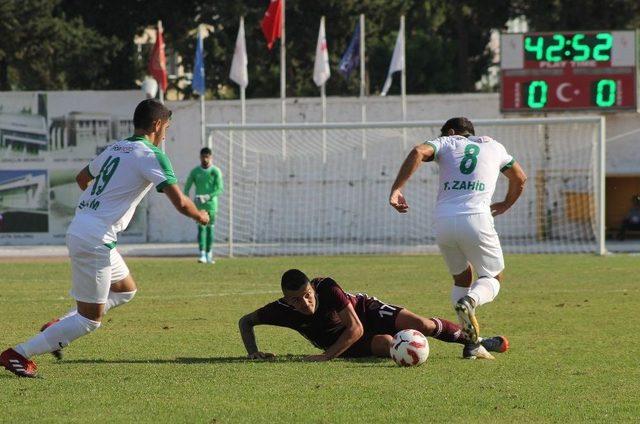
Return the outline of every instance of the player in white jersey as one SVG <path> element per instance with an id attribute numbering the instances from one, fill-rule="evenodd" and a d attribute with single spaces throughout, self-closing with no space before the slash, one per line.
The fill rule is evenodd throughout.
<path id="1" fill-rule="evenodd" d="M 118 233 L 126 229 L 139 203 L 154 185 L 158 192 L 164 192 L 178 211 L 205 226 L 209 220 L 209 215 L 204 211 L 199 211 L 190 199 L 183 195 L 178 185 L 169 159 L 158 147 L 163 140 L 170 122 L 171 112 L 158 101 L 150 99 L 142 102 L 137 106 L 133 117 L 135 132 L 132 137 L 114 143 L 95 158 L 76 177 L 77 184 L 83 191 L 74 218 L 67 231 L 67 242 L 72 268 L 72 288 L 70 293 L 76 301 L 76 308 L 61 318 L 47 323 L 39 334 L 27 341 L 4 351 L 0 356 L 0 364 L 18 376 L 34 378 L 37 374 L 37 366 L 29 357 L 49 352 L 61 356 L 61 350 L 74 340 L 99 328 L 104 314 L 109 310 L 130 301 L 136 293 L 137 287 L 116 247 Z"/>
<path id="2" fill-rule="evenodd" d="M 473 125 L 467 118 L 460 117 L 448 120 L 441 129 L 441 137 L 426 142 L 413 148 L 403 163 L 391 190 L 390 203 L 399 213 L 406 213 L 409 207 L 401 191 L 404 185 L 423 162 L 436 161 L 439 166 L 439 191 L 437 199 L 435 218 L 436 240 L 454 281 L 451 299 L 457 314 L 470 338 L 477 343 L 480 339 L 478 322 L 475 316 L 475 308 L 492 301 L 499 292 L 504 262 L 500 241 L 494 227 L 494 217 L 504 213 L 516 202 L 524 188 L 526 176 L 521 167 L 499 142 L 487 136 L 475 136 Z M 502 202 L 491 203 L 499 173 L 507 176 L 509 183 L 507 195 Z M 478 278 L 473 282 L 473 268 Z M 505 338 L 505 349 L 509 346 Z"/>

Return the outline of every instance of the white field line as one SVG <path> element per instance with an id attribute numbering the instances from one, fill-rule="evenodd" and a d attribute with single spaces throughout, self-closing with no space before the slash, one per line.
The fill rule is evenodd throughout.
<path id="1" fill-rule="evenodd" d="M 140 295 L 141 298 L 148 299 L 166 299 L 168 300 L 175 299 L 204 298 L 214 297 L 239 296 L 269 294 L 281 294 L 281 290 L 270 290 L 268 291 L 255 291 L 233 292 L 207 293 L 188 295 L 186 294 L 182 295 L 178 294 L 156 295 Z M 19 303 L 37 301 L 68 301 L 73 299 L 68 297 L 58 296 L 54 298 L 50 298 L 45 296 L 41 297 L 22 297 L 22 296 L 10 298 L 4 298 L 0 295 L 0 303 Z"/>
<path id="2" fill-rule="evenodd" d="M 231 296 L 244 296 L 268 294 L 281 294 L 280 290 L 256 290 L 252 291 L 240 291 L 230 292 L 208 293 L 192 294 L 194 295 L 184 294 L 145 295 L 144 293 L 139 295 L 141 299 L 165 299 L 163 300 L 182 299 L 213 298 Z M 0 296 L 0 304 L 5 303 L 22 303 L 43 301 L 56 302 L 68 302 L 73 300 L 69 297 L 62 296 L 52 297 L 43 296 L 41 297 L 25 297 L 21 296 L 15 297 L 11 297 Z M 545 291 L 544 295 L 583 293 L 633 293 L 640 292 L 640 289 L 616 289 L 604 290 L 595 288 L 593 289 L 562 290 Z M 534 290 L 525 290 L 525 292 L 534 292 Z"/>

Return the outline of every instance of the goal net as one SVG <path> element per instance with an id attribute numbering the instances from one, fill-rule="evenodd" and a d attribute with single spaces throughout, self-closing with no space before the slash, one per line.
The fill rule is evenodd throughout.
<path id="1" fill-rule="evenodd" d="M 230 255 L 302 255 L 436 252 L 433 215 L 438 191 L 438 166 L 432 163 L 423 164 L 403 191 L 411 208 L 407 214 L 398 214 L 388 203 L 389 192 L 401 163 L 412 146 L 438 136 L 442 122 L 428 122 L 261 125 L 207 125 L 215 159 L 225 178 L 225 192 L 221 197 L 216 226 L 216 244 Z M 513 208 L 494 221 L 505 253 L 604 252 L 603 237 L 603 119 L 595 117 L 570 118 L 475 120 L 476 134 L 490 136 L 501 142 L 523 167 L 528 176 L 527 186 L 522 196 Z M 507 178 L 500 176 L 493 201 L 503 200 L 508 186 Z"/>

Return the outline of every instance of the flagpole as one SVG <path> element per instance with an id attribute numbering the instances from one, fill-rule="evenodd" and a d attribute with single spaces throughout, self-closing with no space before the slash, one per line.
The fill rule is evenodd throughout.
<path id="1" fill-rule="evenodd" d="M 160 82 L 159 87 L 159 100 L 163 105 L 164 103 L 164 93 L 162 88 L 162 84 Z M 157 27 L 157 37 L 159 37 L 162 32 L 163 28 L 162 27 L 162 21 L 160 20 L 158 20 Z"/>
<path id="2" fill-rule="evenodd" d="M 281 122 L 284 126 L 286 122 L 286 45 L 285 28 L 286 6 L 285 8 L 286 1 L 282 0 L 282 10 L 281 23 L 282 27 L 280 45 L 280 86 L 281 109 Z M 283 128 L 281 133 L 282 141 L 282 154 L 284 160 L 286 158 L 287 150 L 286 134 Z"/>
<path id="3" fill-rule="evenodd" d="M 243 86 L 240 87 L 241 111 L 241 123 L 243 127 L 246 123 L 246 108 L 245 87 Z M 246 131 L 242 131 L 242 162 L 243 168 L 246 164 Z"/>
<path id="4" fill-rule="evenodd" d="M 322 125 L 326 124 L 327 105 L 326 104 L 326 81 L 320 86 L 321 95 L 322 117 Z M 327 146 L 326 133 L 326 129 L 322 129 L 322 145 L 323 159 L 323 163 L 326 163 L 327 157 Z M 324 28 L 325 21 L 325 17 L 323 15 L 321 18 L 321 28 Z M 326 32 L 324 35 L 326 41 Z"/>
<path id="5" fill-rule="evenodd" d="M 246 123 L 246 87 L 248 84 L 247 60 L 245 38 L 244 23 L 244 18 L 242 15 L 240 18 L 237 38 L 229 77 L 240 87 L 240 95 L 241 117 L 240 122 L 243 127 Z M 242 136 L 241 140 L 242 166 L 246 166 L 246 131 L 241 131 Z"/>
<path id="6" fill-rule="evenodd" d="M 405 16 L 401 15 L 400 25 L 400 29 L 402 38 L 402 51 L 401 51 L 403 62 L 401 73 L 401 91 L 402 113 L 402 121 L 406 123 L 407 117 L 406 87 L 406 67 L 405 44 L 406 40 L 405 33 Z M 406 128 L 403 128 L 403 147 L 406 151 L 407 145 L 407 139 Z"/>
<path id="7" fill-rule="evenodd" d="M 164 92 L 162 88 L 162 84 L 160 82 L 159 84 L 159 100 L 163 105 L 164 103 Z M 159 37 L 162 32 L 162 21 L 158 19 L 158 30 L 157 37 Z M 165 152 L 166 148 L 166 141 L 161 142 L 161 148 L 162 152 Z M 166 55 L 165 57 L 165 65 L 166 63 Z M 164 48 L 164 43 L 162 47 Z"/>
<path id="8" fill-rule="evenodd" d="M 196 49 L 192 80 L 192 85 L 193 91 L 199 94 L 200 119 L 201 139 L 201 147 L 204 147 L 206 143 L 205 132 L 205 96 L 206 90 L 204 78 L 204 58 L 203 41 L 205 36 L 205 32 L 203 24 L 199 24 L 196 30 Z"/>
<path id="9" fill-rule="evenodd" d="M 205 98 L 204 93 L 200 95 L 200 109 L 201 131 L 201 146 L 204 147 L 206 143 L 205 132 Z"/>
<path id="10" fill-rule="evenodd" d="M 359 18 L 360 32 L 359 44 L 360 66 L 360 92 L 361 114 L 361 122 L 365 123 L 367 119 L 366 116 L 366 104 L 365 91 L 366 87 L 365 72 L 365 18 L 364 14 L 360 14 Z M 362 129 L 361 133 L 362 155 L 362 159 L 366 159 L 366 130 Z"/>
<path id="11" fill-rule="evenodd" d="M 326 124 L 326 92 L 325 88 L 327 83 L 323 83 L 320 88 L 321 90 L 322 117 L 322 125 Z M 322 133 L 322 145 L 323 159 L 323 163 L 326 163 L 327 157 L 327 146 L 326 133 L 326 129 L 323 128 Z"/>

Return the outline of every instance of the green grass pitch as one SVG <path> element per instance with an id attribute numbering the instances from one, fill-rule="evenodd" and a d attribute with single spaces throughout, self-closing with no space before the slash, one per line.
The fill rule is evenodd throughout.
<path id="1" fill-rule="evenodd" d="M 389 360 L 337 360 L 327 363 L 302 363 L 299 356 L 318 352 L 300 336 L 288 329 L 257 327 L 258 347 L 280 355 L 274 362 L 247 362 L 237 327 L 238 318 L 278 296 L 279 275 L 292 266 L 314 275 L 331 275 L 349 292 L 363 291 L 427 316 L 437 315 L 455 320 L 449 301 L 450 280 L 440 256 L 311 257 L 222 259 L 213 267 L 196 264 L 194 259 L 127 259 L 140 291 L 132 303 L 108 313 L 101 329 L 66 348 L 66 359 L 59 363 L 47 354 L 36 359 L 44 379 L 18 379 L 2 369 L 0 373 L 0 421 L 5 422 L 271 422 L 347 423 L 362 422 L 614 422 L 638 420 L 640 416 L 640 318 L 639 256 L 539 255 L 508 255 L 505 281 L 498 299 L 478 312 L 483 334 L 506 334 L 513 348 L 493 361 L 463 361 L 460 347 L 430 339 L 431 356 L 424 366 L 400 369 Z M 3 349 L 31 336 L 41 324 L 66 311 L 72 305 L 68 296 L 70 270 L 66 260 L 22 261 L 0 262 L 0 345 Z"/>

